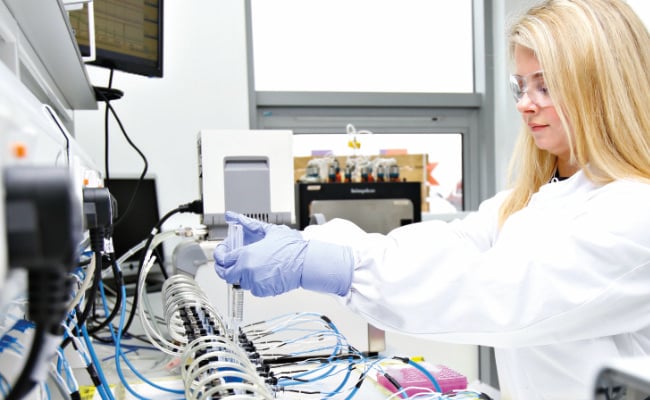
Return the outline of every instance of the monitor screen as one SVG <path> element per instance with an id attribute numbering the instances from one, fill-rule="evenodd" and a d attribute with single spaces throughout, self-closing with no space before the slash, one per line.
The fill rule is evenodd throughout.
<path id="1" fill-rule="evenodd" d="M 163 16 L 163 0 L 93 0 L 94 14 L 96 58 L 91 64 L 130 73 L 152 77 L 162 77 Z M 71 11 L 69 15 L 71 25 L 83 56 L 90 56 L 89 39 L 89 30 L 87 4 L 82 9 Z"/>
<path id="2" fill-rule="evenodd" d="M 143 240 L 147 239 L 152 229 L 160 219 L 155 178 L 144 178 L 138 186 L 139 178 L 111 178 L 106 185 L 117 202 L 117 223 L 114 227 L 113 234 L 114 249 L 116 257 L 120 257 Z M 128 260 L 138 261 L 141 252 L 139 252 Z M 130 210 L 125 214 L 131 202 Z M 157 252 L 162 256 L 163 252 Z"/>

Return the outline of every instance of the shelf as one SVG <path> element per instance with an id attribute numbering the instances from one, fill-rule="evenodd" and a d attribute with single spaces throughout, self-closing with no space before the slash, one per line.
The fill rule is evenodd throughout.
<path id="1" fill-rule="evenodd" d="M 71 122 L 71 110 L 82 109 L 97 109 L 97 102 L 68 20 L 68 15 L 60 0 L 2 0 L 2 9 L 0 9 L 0 30 L 6 43 L 7 35 L 14 46 L 15 57 L 5 57 L 5 64 L 9 59 L 10 68 L 41 102 L 50 104 L 60 115 L 64 122 Z"/>

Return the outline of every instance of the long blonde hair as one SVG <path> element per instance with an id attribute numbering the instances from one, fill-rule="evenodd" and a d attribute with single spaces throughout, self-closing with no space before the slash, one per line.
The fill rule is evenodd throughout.
<path id="1" fill-rule="evenodd" d="M 557 111 L 567 134 L 571 152 L 571 162 L 581 168 L 589 179 L 602 185 L 617 179 L 638 179 L 650 182 L 650 37 L 644 24 L 623 0 L 547 0 L 528 10 L 509 30 L 508 41 L 511 59 L 516 45 L 532 49 L 544 72 L 545 80 Z M 510 167 L 510 177 L 516 175 L 511 192 L 500 209 L 499 220 L 501 225 L 512 214 L 526 206 L 532 195 L 552 177 L 556 164 L 556 156 L 537 148 L 527 126 L 523 125 Z"/>

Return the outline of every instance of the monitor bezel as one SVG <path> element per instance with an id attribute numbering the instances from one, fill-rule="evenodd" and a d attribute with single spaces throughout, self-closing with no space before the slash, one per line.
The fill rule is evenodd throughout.
<path id="1" fill-rule="evenodd" d="M 158 47 L 157 45 L 158 56 L 155 61 L 140 57 L 135 56 L 128 54 L 111 51 L 101 47 L 101 43 L 95 42 L 95 60 L 86 62 L 87 64 L 148 77 L 163 78 L 163 72 L 164 22 L 164 0 L 158 0 L 157 27 Z M 84 57 L 90 55 L 90 45 L 78 44 L 80 52 Z"/>

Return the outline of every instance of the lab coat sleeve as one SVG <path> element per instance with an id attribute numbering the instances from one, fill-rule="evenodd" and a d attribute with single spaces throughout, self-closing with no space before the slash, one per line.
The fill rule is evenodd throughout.
<path id="1" fill-rule="evenodd" d="M 648 185 L 609 184 L 575 209 L 570 206 L 553 208 L 553 213 L 530 206 L 511 216 L 497 237 L 496 218 L 502 195 L 485 202 L 477 212 L 460 221 L 449 223 L 433 221 L 400 227 L 387 235 L 368 234 L 344 221 L 336 221 L 304 236 L 319 239 L 336 237 L 338 242 L 351 246 L 356 257 L 351 291 L 345 299 L 347 305 L 378 327 L 431 338 L 435 340 L 503 347 L 543 345 L 632 332 L 650 324 L 650 236 L 645 230 L 650 224 L 650 190 Z"/>

